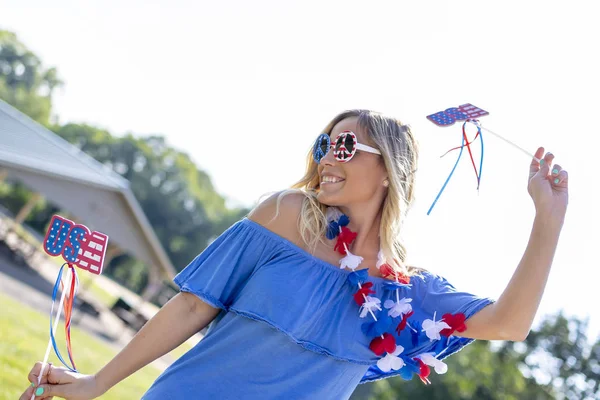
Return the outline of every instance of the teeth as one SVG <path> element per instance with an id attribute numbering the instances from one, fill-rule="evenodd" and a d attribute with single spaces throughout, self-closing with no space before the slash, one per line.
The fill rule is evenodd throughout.
<path id="1" fill-rule="evenodd" d="M 343 181 L 343 179 L 331 176 L 325 176 L 323 177 L 322 178 L 322 182 L 325 183 L 336 183 L 342 181 Z"/>

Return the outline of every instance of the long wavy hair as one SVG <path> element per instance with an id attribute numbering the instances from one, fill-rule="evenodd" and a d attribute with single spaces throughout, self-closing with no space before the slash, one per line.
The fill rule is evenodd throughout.
<path id="1" fill-rule="evenodd" d="M 329 134 L 337 123 L 347 118 L 358 117 L 358 124 L 369 136 L 381 153 L 388 176 L 389 183 L 387 195 L 383 203 L 380 230 L 381 247 L 386 261 L 395 271 L 407 276 L 416 275 L 422 269 L 406 265 L 407 252 L 401 230 L 406 215 L 414 199 L 415 185 L 414 181 L 418 158 L 418 144 L 409 126 L 404 124 L 397 119 L 369 110 L 356 109 L 344 111 L 336 116 L 328 123 L 323 132 Z M 314 161 L 311 148 L 308 153 L 305 175 L 289 189 L 280 192 L 277 198 L 277 216 L 281 199 L 291 193 L 302 193 L 305 197 L 299 218 L 299 229 L 302 238 L 312 253 L 320 242 L 327 245 L 324 239 L 328 223 L 326 216 L 327 205 L 322 204 L 316 199 L 320 189 L 320 182 L 318 172 L 318 164 Z"/>

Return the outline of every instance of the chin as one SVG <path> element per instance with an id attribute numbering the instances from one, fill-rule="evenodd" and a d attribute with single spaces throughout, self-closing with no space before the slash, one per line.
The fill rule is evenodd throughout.
<path id="1" fill-rule="evenodd" d="M 332 207 L 337 207 L 341 206 L 339 197 L 337 194 L 329 193 L 322 191 L 320 191 L 317 195 L 317 199 L 321 204 Z"/>

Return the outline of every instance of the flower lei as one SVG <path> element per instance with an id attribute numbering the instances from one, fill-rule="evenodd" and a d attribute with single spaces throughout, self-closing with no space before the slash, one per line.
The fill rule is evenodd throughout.
<path id="1" fill-rule="evenodd" d="M 381 358 L 377 361 L 377 367 L 383 372 L 397 371 L 407 366 L 401 373 L 403 379 L 410 379 L 414 371 L 426 385 L 431 383 L 428 378 L 432 366 L 438 375 L 447 372 L 447 365 L 437 358 L 434 353 L 422 353 L 410 359 L 401 355 L 405 349 L 397 343 L 394 335 L 389 331 L 395 331 L 398 336 L 408 326 L 412 332 L 414 344 L 420 332 L 407 321 L 414 313 L 411 305 L 412 299 L 406 297 L 400 298 L 399 288 L 411 288 L 410 278 L 394 271 L 390 265 L 386 263 L 382 251 L 378 253 L 377 267 L 383 277 L 395 279 L 384 283 L 384 290 L 395 290 L 396 300 L 387 299 L 382 306 L 388 311 L 381 312 L 381 300 L 374 296 L 373 283 L 368 281 L 368 269 L 356 270 L 364 258 L 350 252 L 349 248 L 358 234 L 348 229 L 349 218 L 334 207 L 328 207 L 327 212 L 328 226 L 326 236 L 331 240 L 338 238 L 333 249 L 345 256 L 339 261 L 341 269 L 347 268 L 353 271 L 348 276 L 348 281 L 359 288 L 353 295 L 354 302 L 360 306 L 360 319 L 370 314 L 374 322 L 364 323 L 361 328 L 365 335 L 372 337 L 369 347 L 372 352 Z M 466 329 L 464 313 L 446 314 L 437 322 L 435 311 L 432 319 L 425 319 L 422 324 L 422 330 L 431 341 L 451 336 L 455 331 L 462 332 Z M 394 321 L 400 318 L 394 329 Z"/>

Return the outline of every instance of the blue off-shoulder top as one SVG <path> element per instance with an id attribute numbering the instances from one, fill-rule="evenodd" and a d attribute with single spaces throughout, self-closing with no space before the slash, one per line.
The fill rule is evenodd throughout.
<path id="1" fill-rule="evenodd" d="M 390 331 L 401 348 L 402 368 L 385 372 L 376 365 L 380 358 L 369 347 L 372 337 L 365 334 L 362 327 L 369 319 L 359 317 L 359 308 L 352 297 L 358 288 L 347 280 L 350 272 L 321 260 L 257 223 L 245 218 L 232 226 L 212 243 L 175 277 L 175 282 L 182 291 L 192 293 L 210 305 L 221 309 L 202 340 L 164 371 L 144 395 L 144 400 L 193 399 L 348 399 L 358 384 L 398 375 L 407 380 L 419 373 L 419 357 L 426 353 L 440 361 L 474 340 L 451 335 L 433 340 L 422 325 L 425 320 L 439 320 L 443 314 L 463 314 L 468 319 L 494 300 L 458 291 L 442 277 L 428 272 L 411 278 L 410 285 L 399 289 L 399 297 L 411 299 L 412 313 L 408 321 L 409 327 L 397 333 L 392 327 Z M 382 305 L 389 299 L 396 300 L 397 293 L 386 289 L 386 278 L 368 277 Z"/>

